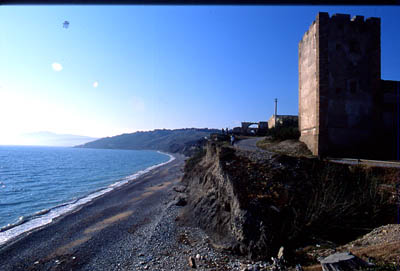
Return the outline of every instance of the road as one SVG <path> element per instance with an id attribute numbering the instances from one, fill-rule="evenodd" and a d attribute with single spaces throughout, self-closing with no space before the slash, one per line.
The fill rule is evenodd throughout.
<path id="1" fill-rule="evenodd" d="M 335 163 L 345 164 L 354 165 L 364 165 L 377 167 L 396 168 L 400 168 L 400 162 L 395 162 L 376 160 L 357 159 L 345 158 L 327 158 L 328 161 Z"/>
<path id="2" fill-rule="evenodd" d="M 248 151 L 257 151 L 255 150 L 261 151 L 265 151 L 265 150 L 258 148 L 256 145 L 257 142 L 264 138 L 265 137 L 253 137 L 255 138 L 243 139 L 235 143 L 234 146 L 235 148 Z"/>
<path id="3" fill-rule="evenodd" d="M 326 158 L 326 160 L 331 161 L 329 162 L 344 164 L 353 165 L 364 165 L 377 167 L 394 168 L 400 168 L 400 162 L 393 162 L 377 160 L 358 159 L 344 158 Z M 234 146 L 238 149 L 249 151 L 262 151 L 266 152 L 268 151 L 258 148 L 256 145 L 257 142 L 264 138 L 265 137 L 253 137 L 255 138 L 243 139 L 237 142 Z"/>

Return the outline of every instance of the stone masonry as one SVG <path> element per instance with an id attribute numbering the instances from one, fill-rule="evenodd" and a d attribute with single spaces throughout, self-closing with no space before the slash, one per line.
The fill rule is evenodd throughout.
<path id="1" fill-rule="evenodd" d="M 269 129 L 273 128 L 277 126 L 296 127 L 298 126 L 298 116 L 294 115 L 272 115 L 268 121 L 268 127 Z"/>
<path id="2" fill-rule="evenodd" d="M 365 21 L 363 16 L 356 16 L 350 20 L 350 15 L 336 14 L 330 17 L 328 13 L 320 12 L 317 17 L 303 37 L 299 44 L 299 128 L 301 135 L 300 140 L 305 143 L 314 155 L 350 157 L 379 157 L 388 154 L 387 150 L 395 148 L 396 126 L 398 122 L 397 107 L 399 107 L 399 97 L 396 93 L 399 82 L 381 80 L 380 18 L 367 18 Z M 379 143 L 389 138 L 393 142 L 386 146 Z M 383 136 L 385 131 L 392 134 L 388 137 Z M 385 93 L 389 93 L 388 98 L 384 99 Z"/>

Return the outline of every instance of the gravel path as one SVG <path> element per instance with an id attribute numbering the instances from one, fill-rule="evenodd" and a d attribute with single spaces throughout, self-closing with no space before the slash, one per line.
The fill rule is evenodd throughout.
<path id="1" fill-rule="evenodd" d="M 358 159 L 342 158 L 326 158 L 326 160 L 335 163 L 345 164 L 352 165 L 364 165 L 378 167 L 396 168 L 400 168 L 400 162 L 381 161 L 377 160 Z M 275 153 L 261 149 L 256 146 L 257 142 L 263 139 L 265 137 L 254 137 L 256 138 L 244 139 L 239 141 L 233 146 L 238 150 L 247 152 L 247 155 L 253 156 L 256 155 L 249 152 L 258 152 L 260 157 L 264 156 L 264 158 L 269 158 L 265 154 L 269 154 L 269 157 Z"/>
<path id="2" fill-rule="evenodd" d="M 234 144 L 235 148 L 242 150 L 249 151 L 254 151 L 258 150 L 260 151 L 264 151 L 256 146 L 256 143 L 264 138 L 265 137 L 254 137 L 256 138 L 244 139 L 243 139 Z"/>
<path id="3" fill-rule="evenodd" d="M 256 143 L 264 138 L 265 137 L 254 137 L 256 138 L 245 139 L 238 141 L 234 146 L 236 149 L 236 154 L 241 156 L 246 157 L 255 162 L 261 163 L 266 160 L 270 160 L 275 154 L 276 153 L 265 150 L 261 149 L 260 148 L 256 146 Z"/>

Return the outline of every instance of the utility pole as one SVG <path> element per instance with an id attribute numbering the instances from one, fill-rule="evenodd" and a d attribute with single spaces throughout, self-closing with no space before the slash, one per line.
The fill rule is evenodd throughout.
<path id="1" fill-rule="evenodd" d="M 274 115 L 275 127 L 277 126 L 277 98 L 275 98 L 275 111 Z"/>

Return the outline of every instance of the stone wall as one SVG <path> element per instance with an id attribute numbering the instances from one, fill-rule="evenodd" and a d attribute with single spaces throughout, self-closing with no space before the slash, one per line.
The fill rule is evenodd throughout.
<path id="1" fill-rule="evenodd" d="M 326 14 L 320 22 L 320 49 L 319 53 L 320 57 L 320 90 L 320 146 L 319 150 L 322 155 L 326 154 L 338 156 L 364 156 L 375 153 L 371 149 L 377 136 L 380 126 L 379 112 L 380 104 L 379 94 L 381 73 L 380 66 L 380 18 L 369 18 L 364 21 L 363 16 L 356 16 L 351 21 L 349 15 L 338 14 L 330 17 Z"/>
<path id="2" fill-rule="evenodd" d="M 392 130 L 396 129 L 399 123 L 398 118 L 399 120 L 399 113 L 400 85 L 400 81 L 381 80 L 381 86 L 383 94 L 383 124 L 385 130 Z"/>
<path id="3" fill-rule="evenodd" d="M 241 125 L 241 129 L 239 133 L 240 133 L 244 135 L 249 134 L 254 134 L 263 135 L 267 132 L 268 128 L 268 122 L 264 121 L 259 121 L 261 122 L 242 122 Z M 249 127 L 252 125 L 256 125 L 259 127 Z"/>
<path id="4" fill-rule="evenodd" d="M 275 119 L 275 115 L 272 115 L 268 121 L 267 123 L 269 129 L 276 127 L 276 125 L 280 126 L 284 126 L 288 127 L 289 126 L 293 126 L 297 127 L 298 125 L 298 116 L 294 115 L 277 115 L 276 118 L 276 122 Z"/>
<path id="5" fill-rule="evenodd" d="M 305 34 L 299 45 L 299 129 L 301 133 L 300 140 L 305 143 L 314 155 L 347 156 L 364 156 L 375 153 L 371 149 L 378 135 L 381 124 L 381 114 L 380 79 L 381 75 L 380 60 L 380 18 L 369 18 L 364 21 L 364 17 L 356 16 L 350 20 L 350 15 L 336 14 L 329 17 L 329 13 L 319 13 L 316 19 Z"/>
<path id="6" fill-rule="evenodd" d="M 242 126 L 241 130 L 242 128 L 241 132 L 242 134 L 246 134 L 250 132 L 251 129 L 249 127 L 252 125 L 258 125 L 258 123 L 254 122 L 242 122 L 241 125 Z"/>
<path id="7" fill-rule="evenodd" d="M 262 122 L 259 122 L 259 129 L 263 130 L 267 130 L 268 128 L 268 122 L 264 121 L 260 121 Z"/>
<path id="8" fill-rule="evenodd" d="M 381 80 L 381 88 L 383 96 L 382 117 L 383 130 L 381 142 L 386 143 L 382 147 L 382 152 L 387 153 L 394 159 L 400 160 L 400 81 Z"/>
<path id="9" fill-rule="evenodd" d="M 318 14 L 317 20 L 313 22 L 308 31 L 304 35 L 299 44 L 299 116 L 298 114 L 299 122 L 299 130 L 301 134 L 300 140 L 305 143 L 314 155 L 318 155 L 318 146 L 319 124 L 318 117 L 319 109 L 318 105 L 319 101 L 317 70 L 318 66 L 317 55 L 317 47 L 318 43 L 317 41 L 319 17 Z"/>

